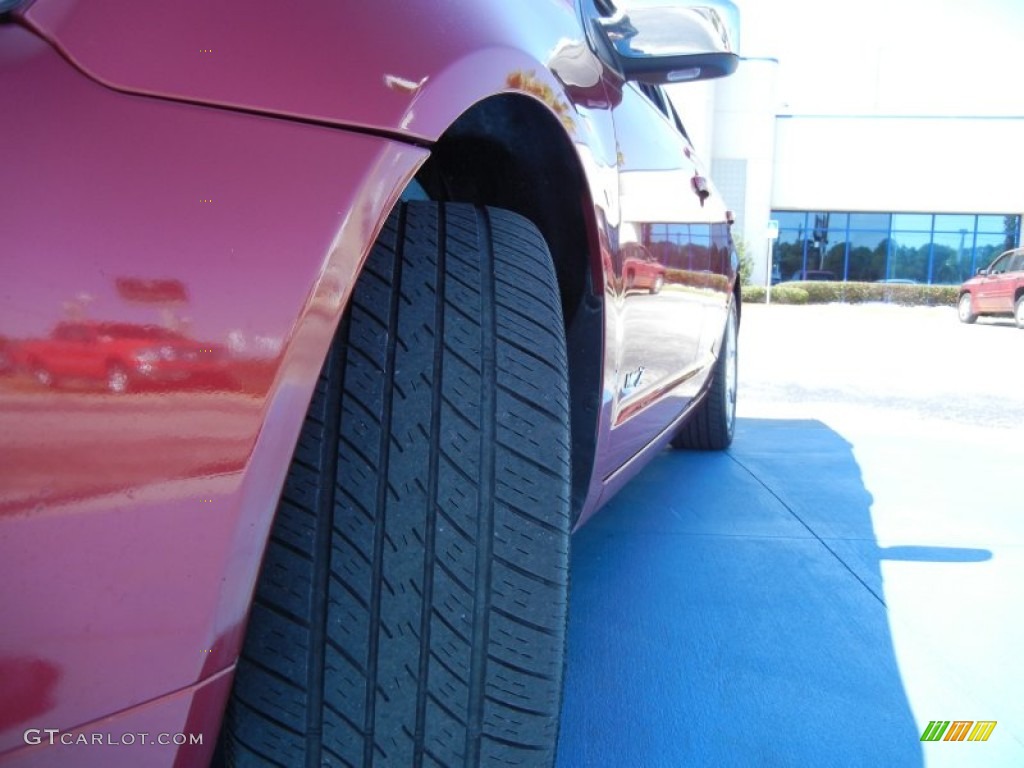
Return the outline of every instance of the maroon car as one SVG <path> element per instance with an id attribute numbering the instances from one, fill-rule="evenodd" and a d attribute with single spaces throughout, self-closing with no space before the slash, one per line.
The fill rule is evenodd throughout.
<path id="1" fill-rule="evenodd" d="M 958 316 L 963 323 L 974 323 L 981 315 L 1008 316 L 1013 317 L 1018 328 L 1024 328 L 1024 248 L 1018 248 L 1003 253 L 993 261 L 987 269 L 979 269 L 977 275 L 969 279 L 962 285 L 958 302 Z"/>
<path id="2" fill-rule="evenodd" d="M 628 292 L 632 290 L 646 291 L 652 294 L 658 293 L 664 287 L 666 270 L 664 265 L 656 256 L 646 249 L 641 247 L 623 247 L 623 262 L 624 290 Z"/>
<path id="3" fill-rule="evenodd" d="M 157 326 L 145 326 L 132 323 L 75 321 L 59 322 L 46 338 L 21 340 L 14 349 L 13 358 L 43 386 L 62 386 L 70 384 L 92 385 L 116 393 L 142 388 L 182 386 L 214 386 L 224 389 L 226 381 L 225 349 L 218 345 L 203 344 L 175 331 Z"/>
<path id="4" fill-rule="evenodd" d="M 633 4 L 599 0 L 303 1 L 0 0 L 0 139 L 3 143 L 0 332 L 7 362 L 0 383 L 0 763 L 6 766 L 393 765 L 551 765 L 556 751 L 565 642 L 569 536 L 666 445 L 721 450 L 734 438 L 740 295 L 726 206 L 704 171 L 661 85 L 728 75 L 737 65 L 735 7 L 727 0 Z M 207 348 L 237 386 L 180 386 L 199 366 Z M 97 386 L 47 386 L 56 376 Z"/>

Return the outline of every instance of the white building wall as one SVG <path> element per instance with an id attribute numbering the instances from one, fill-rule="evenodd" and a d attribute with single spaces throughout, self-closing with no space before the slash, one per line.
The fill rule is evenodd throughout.
<path id="1" fill-rule="evenodd" d="M 1019 148 L 1024 136 L 1024 118 L 835 117 L 781 116 L 776 120 L 774 181 L 771 206 L 777 209 L 825 211 L 985 213 L 1024 214 L 1024 155 Z"/>
<path id="2" fill-rule="evenodd" d="M 755 265 L 754 279 L 763 281 L 767 260 L 767 242 L 765 234 L 772 206 L 771 195 L 775 143 L 774 136 L 777 101 L 776 88 L 778 62 L 772 58 L 742 60 L 736 72 L 727 78 L 669 87 L 669 93 L 682 119 L 695 150 L 704 162 L 718 192 L 735 215 L 734 234 L 741 238 Z"/>
<path id="3" fill-rule="evenodd" d="M 710 156 L 712 175 L 727 204 L 737 214 L 733 232 L 741 239 L 754 264 L 753 282 L 763 282 L 766 270 L 768 249 L 766 230 L 772 206 L 772 178 L 776 171 L 774 163 L 778 64 L 774 59 L 746 59 L 732 76 L 715 82 L 714 132 Z"/>
<path id="4" fill-rule="evenodd" d="M 775 59 L 744 59 L 734 75 L 720 80 L 672 87 L 670 93 L 697 151 L 705 161 L 718 190 L 737 217 L 734 231 L 743 241 L 754 264 L 753 283 L 764 284 L 767 271 L 767 223 L 773 210 L 1011 214 L 1024 215 L 1024 117 L 1007 115 L 985 116 L 843 115 L 778 114 L 779 65 Z"/>

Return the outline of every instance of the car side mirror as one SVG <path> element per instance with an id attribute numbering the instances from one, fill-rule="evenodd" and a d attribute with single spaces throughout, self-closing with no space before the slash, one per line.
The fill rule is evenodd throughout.
<path id="1" fill-rule="evenodd" d="M 635 0 L 619 0 L 629 11 L 617 10 L 611 16 L 594 16 L 593 26 L 625 79 L 657 84 L 666 84 L 723 77 L 735 71 L 739 60 L 739 12 L 732 0 L 695 0 L 691 2 L 662 1 L 655 4 L 634 5 Z"/>
<path id="2" fill-rule="evenodd" d="M 976 274 L 979 276 L 984 276 L 988 274 L 988 270 L 985 268 L 978 268 Z"/>

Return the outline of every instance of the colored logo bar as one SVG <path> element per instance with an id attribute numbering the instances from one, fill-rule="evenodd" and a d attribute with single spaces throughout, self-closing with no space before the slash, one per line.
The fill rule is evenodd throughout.
<path id="1" fill-rule="evenodd" d="M 987 741 L 997 725 L 997 721 L 930 721 L 919 740 L 924 741 Z"/>

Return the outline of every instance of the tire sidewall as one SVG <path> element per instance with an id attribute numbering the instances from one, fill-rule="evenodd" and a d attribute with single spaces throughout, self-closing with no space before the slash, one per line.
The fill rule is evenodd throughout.
<path id="1" fill-rule="evenodd" d="M 734 438 L 736 425 L 736 411 L 738 387 L 738 321 L 736 305 L 734 301 L 730 307 L 720 355 L 720 372 L 716 372 L 722 376 L 724 406 L 723 410 L 724 422 L 723 426 L 729 443 Z"/>
<path id="2" fill-rule="evenodd" d="M 973 296 L 968 292 L 962 294 L 957 303 L 957 311 L 959 320 L 964 323 L 973 323 L 977 316 L 973 310 Z"/>

